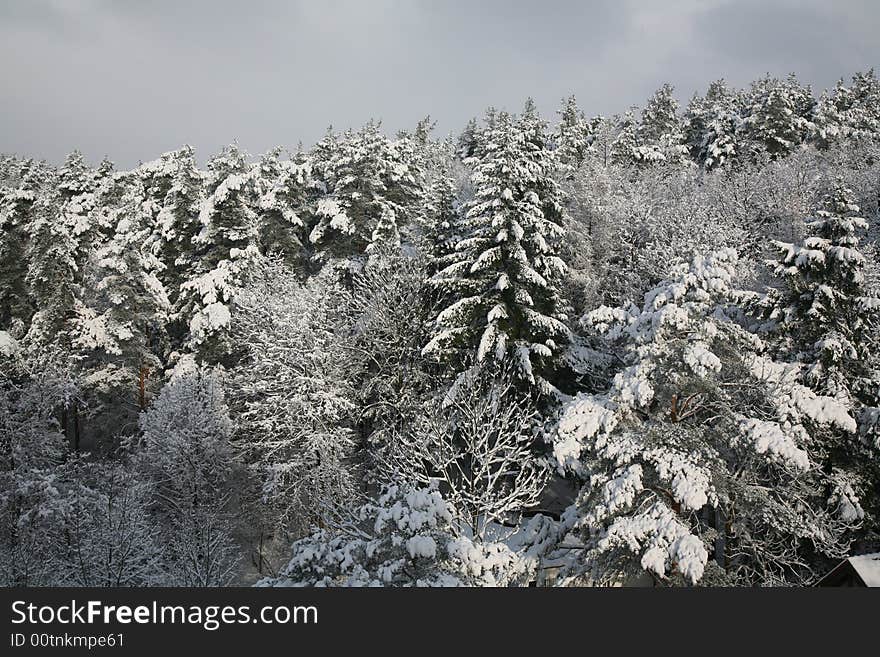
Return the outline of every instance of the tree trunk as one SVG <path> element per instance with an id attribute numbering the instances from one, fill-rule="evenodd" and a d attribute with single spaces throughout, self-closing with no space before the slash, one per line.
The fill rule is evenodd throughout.
<path id="1" fill-rule="evenodd" d="M 73 412 L 73 450 L 78 453 L 80 450 L 80 427 L 78 407 L 78 403 L 74 403 Z"/>
<path id="2" fill-rule="evenodd" d="M 71 436 L 69 435 L 68 426 L 68 411 L 67 407 L 62 409 L 61 416 L 61 423 L 62 433 L 66 439 L 70 442 L 72 442 Z"/>
<path id="3" fill-rule="evenodd" d="M 140 410 L 143 411 L 146 409 L 146 396 L 145 392 L 147 379 L 149 375 L 149 368 L 143 365 L 139 369 L 138 388 L 138 402 Z"/>

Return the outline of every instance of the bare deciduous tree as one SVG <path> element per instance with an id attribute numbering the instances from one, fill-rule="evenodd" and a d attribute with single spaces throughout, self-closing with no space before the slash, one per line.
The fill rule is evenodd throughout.
<path id="1" fill-rule="evenodd" d="M 484 541 L 490 523 L 512 520 L 525 509 L 536 504 L 549 474 L 535 451 L 535 427 L 538 414 L 529 398 L 518 391 L 508 365 L 492 373 L 474 367 L 462 375 L 444 397 L 427 403 L 410 428 L 397 434 L 389 458 L 394 459 L 393 468 L 411 482 L 425 485 L 437 481 L 455 516 L 476 541 Z"/>

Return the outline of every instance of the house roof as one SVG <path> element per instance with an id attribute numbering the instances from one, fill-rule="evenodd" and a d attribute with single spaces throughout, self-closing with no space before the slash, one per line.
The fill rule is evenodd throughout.
<path id="1" fill-rule="evenodd" d="M 880 552 L 849 557 L 842 561 L 815 584 L 817 586 L 839 586 L 848 579 L 857 585 L 861 584 L 866 587 L 880 587 Z"/>
<path id="2" fill-rule="evenodd" d="M 880 587 L 880 553 L 868 554 L 850 557 L 848 560 L 859 576 L 868 587 Z"/>

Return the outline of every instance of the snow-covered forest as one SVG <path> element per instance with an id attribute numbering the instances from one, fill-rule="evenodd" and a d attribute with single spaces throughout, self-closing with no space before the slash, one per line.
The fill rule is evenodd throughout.
<path id="1" fill-rule="evenodd" d="M 645 584 L 668 586 L 810 585 L 846 556 L 880 549 L 880 82 L 870 70 L 819 94 L 790 77 L 765 77 L 740 90 L 718 80 L 681 107 L 669 85 L 617 116 L 594 116 L 572 97 L 541 114 L 530 99 L 517 113 L 491 109 L 453 136 L 436 135 L 429 117 L 392 136 L 377 122 L 327 135 L 311 148 L 252 156 L 233 143 L 201 165 L 188 145 L 124 172 L 72 152 L 60 168 L 16 154 L 0 157 L 0 581 L 5 586 L 433 585 L 546 586 Z"/>

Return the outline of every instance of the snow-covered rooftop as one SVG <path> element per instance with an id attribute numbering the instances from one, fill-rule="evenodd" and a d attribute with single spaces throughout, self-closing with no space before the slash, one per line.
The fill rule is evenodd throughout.
<path id="1" fill-rule="evenodd" d="M 860 577 L 868 587 L 880 587 L 880 553 L 873 553 L 849 557 L 848 560 Z"/>

